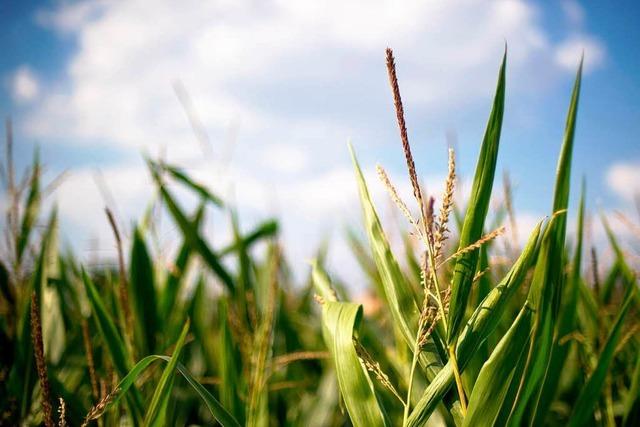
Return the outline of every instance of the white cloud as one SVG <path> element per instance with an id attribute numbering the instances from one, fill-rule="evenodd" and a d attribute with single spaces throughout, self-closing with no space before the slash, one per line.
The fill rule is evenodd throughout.
<path id="1" fill-rule="evenodd" d="M 194 103 L 208 130 L 215 133 L 240 117 L 243 131 L 258 135 L 277 135 L 290 120 L 282 117 L 294 112 L 337 125 L 341 121 L 327 108 L 310 112 L 308 100 L 339 99 L 343 96 L 359 96 L 364 107 L 378 96 L 388 96 L 382 61 L 386 45 L 396 48 L 405 97 L 410 104 L 427 108 L 468 103 L 490 96 L 504 40 L 509 42 L 510 70 L 525 70 L 534 65 L 552 61 L 548 54 L 550 43 L 539 23 L 537 8 L 521 0 L 510 0 L 492 3 L 477 1 L 441 2 L 356 2 L 270 1 L 257 8 L 253 2 L 156 2 L 151 8 L 146 1 L 110 2 L 63 3 L 59 10 L 41 13 L 40 21 L 77 38 L 79 47 L 67 67 L 69 82 L 52 91 L 26 122 L 27 130 L 39 137 L 61 136 L 137 147 L 169 140 L 179 145 L 190 134 L 170 83 L 179 77 L 193 93 Z"/>
<path id="2" fill-rule="evenodd" d="M 635 162 L 623 162 L 612 165 L 607 172 L 606 179 L 609 186 L 616 194 L 627 201 L 631 201 L 640 194 L 640 161 Z"/>
<path id="3" fill-rule="evenodd" d="M 606 56 L 604 46 L 600 40 L 594 37 L 580 35 L 570 37 L 561 43 L 555 50 L 555 60 L 558 65 L 568 71 L 575 71 L 582 55 L 584 52 L 584 67 L 585 71 L 590 71 L 599 67 L 603 64 Z"/>
<path id="4" fill-rule="evenodd" d="M 40 94 L 40 85 L 38 80 L 31 68 L 25 65 L 21 65 L 12 75 L 10 82 L 11 93 L 14 100 L 19 103 L 24 103 L 32 101 Z"/>
<path id="5" fill-rule="evenodd" d="M 562 73 L 566 64 L 554 69 L 556 47 L 540 23 L 538 7 L 521 0 L 509 0 L 488 3 L 481 0 L 393 2 L 293 1 L 275 0 L 257 3 L 250 1 L 156 1 L 151 7 L 147 1 L 111 2 L 92 0 L 78 3 L 62 2 L 56 10 L 39 13 L 39 22 L 67 36 L 75 37 L 78 47 L 65 68 L 65 81 L 42 92 L 42 98 L 21 121 L 22 129 L 45 144 L 56 139 L 70 144 L 107 145 L 137 156 L 140 149 L 155 155 L 164 152 L 168 161 L 188 167 L 188 171 L 224 195 L 235 199 L 239 207 L 256 219 L 272 212 L 283 218 L 288 249 L 298 257 L 309 256 L 323 231 L 338 228 L 345 217 L 359 219 L 357 191 L 344 142 L 351 136 L 367 161 L 380 151 L 382 130 L 394 125 L 384 65 L 384 48 L 391 45 L 396 53 L 407 112 L 425 116 L 483 102 L 491 96 L 505 40 L 509 43 L 510 90 L 531 91 L 531 80 L 548 78 L 549 73 L 536 73 L 537 68 Z M 65 216 L 88 231 L 104 223 L 101 202 L 88 170 L 84 169 L 61 190 L 59 204 Z M 143 167 L 136 165 L 102 169 L 126 219 L 139 217 L 150 192 Z M 178 79 L 189 91 L 191 103 L 212 143 L 213 161 L 196 143 L 172 85 Z M 375 174 L 368 172 L 370 187 L 380 189 Z M 404 174 L 395 183 L 406 191 Z M 229 138 L 229 128 L 237 129 L 237 137 Z M 597 44 L 603 57 L 604 47 Z"/>

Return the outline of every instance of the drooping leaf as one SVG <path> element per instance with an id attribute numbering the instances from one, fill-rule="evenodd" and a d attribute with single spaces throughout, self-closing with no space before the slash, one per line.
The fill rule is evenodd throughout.
<path id="1" fill-rule="evenodd" d="M 180 363 L 178 362 L 175 368 L 187 381 L 203 400 L 213 417 L 224 427 L 240 427 L 240 425 L 234 418 L 208 390 L 194 378 L 192 374 Z M 158 360 L 162 360 L 166 362 L 170 362 L 171 358 L 167 356 L 151 355 L 142 359 L 124 376 L 115 389 L 116 391 L 105 407 L 103 413 L 114 407 L 151 363 Z"/>
<path id="2" fill-rule="evenodd" d="M 354 332 L 362 315 L 362 307 L 358 304 L 329 301 L 325 301 L 322 308 L 323 328 L 323 334 L 334 363 L 340 391 L 350 418 L 355 427 L 389 426 L 389 423 L 377 397 L 371 379 L 359 359 L 353 342 Z"/>

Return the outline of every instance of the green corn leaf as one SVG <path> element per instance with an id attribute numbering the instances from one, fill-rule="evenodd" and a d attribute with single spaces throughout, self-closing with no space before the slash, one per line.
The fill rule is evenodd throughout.
<path id="1" fill-rule="evenodd" d="M 220 399 L 223 405 L 234 417 L 242 422 L 244 420 L 243 405 L 240 399 L 240 395 L 239 388 L 241 379 L 238 368 L 238 355 L 233 342 L 228 316 L 228 303 L 226 299 L 221 299 L 219 305 L 219 316 L 220 332 L 219 343 L 220 347 L 219 356 L 219 368 L 221 380 L 220 393 Z"/>
<path id="2" fill-rule="evenodd" d="M 531 314 L 530 308 L 525 305 L 511 327 L 499 343 L 481 369 L 470 397 L 467 414 L 464 420 L 463 427 L 472 426 L 490 426 L 499 425 L 496 421 L 504 404 L 510 408 L 511 403 L 508 399 L 509 390 L 514 379 L 514 372 L 517 368 L 517 361 L 525 355 L 531 332 L 529 325 Z"/>
<path id="3" fill-rule="evenodd" d="M 162 198 L 181 231 L 184 238 L 193 249 L 202 257 L 204 261 L 218 277 L 232 295 L 235 293 L 235 287 L 232 278 L 220 261 L 219 257 L 211 250 L 206 242 L 200 235 L 198 231 L 188 219 L 175 201 L 175 199 L 168 190 L 163 183 L 156 166 L 153 162 L 148 161 L 149 168 L 156 183 L 160 191 Z"/>
<path id="4" fill-rule="evenodd" d="M 53 243 L 57 222 L 57 212 L 54 208 L 51 214 L 42 241 L 40 251 L 37 258 L 34 272 L 31 278 L 25 284 L 25 289 L 21 291 L 22 298 L 18 301 L 19 315 L 17 330 L 17 338 L 15 348 L 15 364 L 12 368 L 8 382 L 8 387 L 14 396 L 20 396 L 20 414 L 22 418 L 26 417 L 30 406 L 33 389 L 37 379 L 33 357 L 33 346 L 31 336 L 31 325 L 30 302 L 31 294 L 35 292 L 40 302 L 42 301 L 42 291 L 47 282 L 49 266 L 48 261 L 54 248 Z"/>
<path id="5" fill-rule="evenodd" d="M 573 408 L 573 410 L 568 427 L 576 427 L 588 424 L 593 415 L 594 409 L 598 402 L 609 368 L 614 357 L 617 344 L 622 333 L 622 326 L 637 292 L 635 284 L 627 287 L 626 293 L 623 304 L 618 314 L 600 355 L 595 369 L 582 389 Z"/>
<path id="6" fill-rule="evenodd" d="M 607 304 L 611 302 L 611 299 L 616 283 L 622 274 L 620 265 L 615 261 L 608 272 L 604 282 L 602 283 L 600 291 L 597 297 L 602 302 Z M 614 238 L 616 237 L 612 235 Z M 617 260 L 617 253 L 616 258 Z M 614 250 L 615 253 L 615 247 Z"/>
<path id="7" fill-rule="evenodd" d="M 138 334 L 142 342 L 141 348 L 144 355 L 153 352 L 156 346 L 156 335 L 158 327 L 158 321 L 156 297 L 156 291 L 154 283 L 154 268 L 146 244 L 139 228 L 135 228 L 134 237 L 131 251 L 130 276 L 129 286 L 134 308 L 136 325 Z"/>
<path id="8" fill-rule="evenodd" d="M 196 182 L 188 176 L 177 167 L 165 164 L 161 164 L 162 168 L 166 171 L 176 180 L 200 195 L 201 198 L 211 201 L 215 206 L 221 207 L 225 206 L 221 198 L 215 195 L 203 185 Z"/>
<path id="9" fill-rule="evenodd" d="M 330 279 L 325 271 L 321 268 L 319 263 L 317 259 L 313 259 L 311 263 L 312 267 L 312 278 L 314 286 L 321 298 L 322 298 L 326 301 L 330 301 L 337 302 L 338 300 L 335 292 L 331 285 Z"/>
<path id="10" fill-rule="evenodd" d="M 362 365 L 359 359 L 353 342 L 354 332 L 360 321 L 362 314 L 362 307 L 358 304 L 329 301 L 325 301 L 322 307 L 323 331 L 325 342 L 332 356 L 334 363 L 340 391 L 350 418 L 355 427 L 389 426 L 389 423 L 377 397 L 371 380 L 366 369 Z"/>
<path id="11" fill-rule="evenodd" d="M 636 276 L 635 274 L 627 262 L 625 255 L 620 246 L 615 235 L 612 230 L 605 215 L 601 212 L 601 220 L 605 230 L 607 237 L 616 257 L 615 263 L 619 270 L 620 275 L 623 281 L 625 286 L 629 286 L 636 283 Z M 607 295 L 609 300 L 612 292 L 613 285 L 608 290 L 609 295 Z M 636 298 L 640 297 L 636 294 Z"/>
<path id="12" fill-rule="evenodd" d="M 178 362 L 175 368 L 187 381 L 203 400 L 213 417 L 224 427 L 240 427 L 240 425 L 235 419 L 207 389 L 195 379 L 192 375 L 182 364 Z M 171 362 L 171 357 L 156 355 L 151 355 L 143 358 L 128 372 L 118 384 L 112 397 L 108 402 L 103 411 L 98 414 L 94 419 L 98 418 L 103 414 L 116 405 L 129 389 L 133 386 L 135 381 L 154 361 L 161 360 L 167 362 Z"/>
<path id="13" fill-rule="evenodd" d="M 578 212 L 577 239 L 572 268 L 565 292 L 565 300 L 556 328 L 550 361 L 547 374 L 538 396 L 538 402 L 534 415 L 530 415 L 533 419 L 533 425 L 542 425 L 547 412 L 555 395 L 561 376 L 563 367 L 569 351 L 571 339 L 561 344 L 562 338 L 575 330 L 576 324 L 577 307 L 581 275 L 581 263 L 584 229 L 585 187 L 583 183 Z"/>
<path id="14" fill-rule="evenodd" d="M 28 245 L 30 236 L 32 232 L 39 213 L 41 196 L 40 188 L 41 168 L 38 151 L 35 152 L 33 163 L 33 168 L 30 179 L 29 190 L 21 222 L 19 235 L 17 236 L 16 247 L 16 261 L 18 266 L 20 266 L 25 251 Z"/>
<path id="15" fill-rule="evenodd" d="M 506 58 L 506 49 L 500 69 L 493 105 L 480 151 L 472 188 L 460 236 L 459 248 L 463 249 L 472 244 L 481 238 L 490 201 L 496 165 L 504 110 Z M 451 286 L 452 291 L 448 317 L 447 345 L 454 343 L 463 325 L 464 316 L 478 258 L 478 250 L 474 250 L 464 254 L 456 260 Z"/>
<path id="16" fill-rule="evenodd" d="M 176 344 L 172 356 L 164 370 L 160 379 L 156 387 L 145 416 L 144 425 L 148 426 L 152 425 L 157 426 L 167 425 L 169 421 L 165 419 L 166 411 L 161 410 L 161 400 L 169 397 L 171 393 L 173 382 L 173 378 L 189 328 L 189 319 L 184 326 Z"/>
<path id="17" fill-rule="evenodd" d="M 476 309 L 468 321 L 459 338 L 456 353 L 460 369 L 464 369 L 479 347 L 496 328 L 512 297 L 517 289 L 524 283 L 526 275 L 537 256 L 537 244 L 542 223 L 538 223 L 532 232 L 527 243 L 520 256 L 503 280 L 495 287 L 489 293 Z M 454 378 L 451 364 L 447 363 L 425 390 L 410 416 L 408 425 L 413 427 L 424 425 L 433 411 L 452 385 Z"/>
<path id="18" fill-rule="evenodd" d="M 219 256 L 223 257 L 237 251 L 241 245 L 246 248 L 250 248 L 255 243 L 269 237 L 272 237 L 278 233 L 278 222 L 275 220 L 268 220 L 261 223 L 252 231 L 248 234 L 242 237 L 242 241 L 240 242 L 236 241 L 219 251 Z"/>
<path id="19" fill-rule="evenodd" d="M 546 230 L 552 239 L 541 250 L 536 266 L 528 300 L 535 311 L 532 321 L 534 332 L 530 345 L 528 361 L 510 421 L 510 425 L 521 425 L 527 405 L 537 406 L 537 391 L 542 385 L 549 370 L 548 367 L 551 360 L 552 344 L 563 291 L 565 260 L 564 248 L 566 232 L 566 217 L 563 213 L 550 230 Z M 553 202 L 553 213 L 565 212 L 568 207 L 571 164 L 582 72 L 582 60 L 575 80 L 566 122 L 564 137 L 557 168 Z M 535 420 L 530 418 L 530 423 Z"/>
<path id="20" fill-rule="evenodd" d="M 116 327 L 91 279 L 83 268 L 81 273 L 87 298 L 94 316 L 98 330 L 104 342 L 116 372 L 122 378 L 126 376 L 131 365 L 131 357 Z M 142 411 L 142 399 L 138 391 L 134 387 L 131 400 L 128 401 L 134 419 L 141 419 Z"/>
<path id="21" fill-rule="evenodd" d="M 413 349 L 418 321 L 419 311 L 414 290 L 406 280 L 392 252 L 376 211 L 370 197 L 366 183 L 352 147 L 349 146 L 358 184 L 365 225 L 369 239 L 371 251 L 378 271 L 381 278 L 384 298 L 391 313 L 394 328 L 401 333 L 406 345 Z M 428 378 L 432 380 L 442 366 L 439 354 L 433 345 L 426 345 L 420 356 L 420 362 L 423 367 Z"/>
<path id="22" fill-rule="evenodd" d="M 116 370 L 122 376 L 127 374 L 129 362 L 129 355 L 122 339 L 97 290 L 91 279 L 83 267 L 81 272 L 86 294 L 100 334 L 103 338 L 107 348 L 111 356 L 113 364 Z"/>
<path id="23" fill-rule="evenodd" d="M 185 240 L 179 249 L 178 254 L 173 264 L 173 267 L 167 276 L 161 299 L 160 307 L 161 319 L 167 319 L 170 317 L 172 308 L 173 308 L 177 297 L 179 293 L 182 280 L 184 277 L 192 252 L 191 247 Z M 193 228 L 199 230 L 201 224 L 204 216 L 204 204 L 201 204 L 196 213 L 192 222 Z"/>

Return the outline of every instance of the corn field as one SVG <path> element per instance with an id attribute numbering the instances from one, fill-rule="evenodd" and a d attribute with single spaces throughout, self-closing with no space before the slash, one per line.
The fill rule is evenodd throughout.
<path id="1" fill-rule="evenodd" d="M 640 426 L 640 298 L 633 261 L 622 248 L 604 215 L 600 215 L 614 260 L 598 265 L 598 250 L 585 244 L 587 205 L 584 183 L 578 207 L 569 205 L 572 160 L 580 94 L 582 65 L 578 67 L 559 153 L 552 201 L 522 247 L 513 236 L 514 214 L 509 193 L 498 207 L 491 203 L 505 106 L 507 55 L 505 51 L 486 128 L 466 204 L 458 204 L 455 152 L 450 148 L 447 179 L 441 194 L 429 195 L 420 183 L 412 154 L 393 52 L 387 49 L 386 64 L 413 200 L 403 200 L 381 165 L 376 172 L 404 223 L 401 250 L 391 244 L 370 194 L 354 149 L 350 148 L 362 212 L 361 228 L 346 236 L 367 280 L 371 297 L 367 306 L 353 301 L 349 285 L 328 271 L 326 247 L 319 247 L 306 281 L 295 283 L 281 245 L 277 220 L 267 220 L 243 234 L 236 210 L 208 189 L 168 162 L 145 159 L 157 191 L 152 210 L 130 230 L 121 230 L 109 209 L 103 219 L 110 223 L 119 259 L 111 266 L 84 264 L 58 243 L 57 209 L 45 209 L 47 197 L 56 183 L 43 182 L 43 165 L 37 154 L 23 177 L 17 177 L 12 162 L 10 132 L 4 165 L 6 248 L 0 269 L 0 425 L 107 426 L 221 425 L 226 426 L 540 426 Z M 181 236 L 173 261 L 158 258 L 151 245 L 156 210 L 168 215 Z M 205 238 L 202 225 L 207 212 L 228 217 L 233 240 L 227 247 L 215 247 Z M 196 210 L 188 211 L 177 200 L 175 188 L 193 193 L 200 200 Z M 568 227 L 568 216 L 577 218 L 575 229 Z M 640 227 L 627 219 L 632 233 Z M 132 238 L 125 245 L 124 232 Z"/>

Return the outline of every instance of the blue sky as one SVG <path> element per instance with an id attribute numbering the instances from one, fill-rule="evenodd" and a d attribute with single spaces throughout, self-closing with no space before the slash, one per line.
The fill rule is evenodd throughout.
<path id="1" fill-rule="evenodd" d="M 409 195 L 384 65 L 384 49 L 388 44 L 395 50 L 410 136 L 419 169 L 428 186 L 438 192 L 446 166 L 447 132 L 455 132 L 459 175 L 469 180 L 488 114 L 504 42 L 508 43 L 507 101 L 498 175 L 506 168 L 515 183 L 516 210 L 523 230 L 548 213 L 556 162 L 577 61 L 584 49 L 586 66 L 579 112 L 574 162 L 574 196 L 581 176 L 587 179 L 590 208 L 631 210 L 633 193 L 640 189 L 640 26 L 640 5 L 635 1 L 597 2 L 456 1 L 452 2 L 260 2 L 111 2 L 91 0 L 82 2 L 11 2 L 0 6 L 3 35 L 0 39 L 0 113 L 14 119 L 18 163 L 27 164 L 37 144 L 52 176 L 65 169 L 71 173 L 54 197 L 62 216 L 63 234 L 83 256 L 96 238 L 102 255 L 109 257 L 113 249 L 94 177 L 98 169 L 116 199 L 118 215 L 125 224 L 140 216 L 151 196 L 150 186 L 140 154 L 165 155 L 235 202 L 248 224 L 270 215 L 281 216 L 292 262 L 302 264 L 326 232 L 334 235 L 334 262 L 340 270 L 348 251 L 338 238 L 345 224 L 357 224 L 359 211 L 345 142 L 351 139 L 370 177 L 370 184 L 384 209 L 386 201 L 372 171 L 377 162 L 385 166 L 402 192 Z M 206 149 L 194 138 L 174 88 L 185 87 L 193 108 L 208 133 L 210 146 Z"/>

